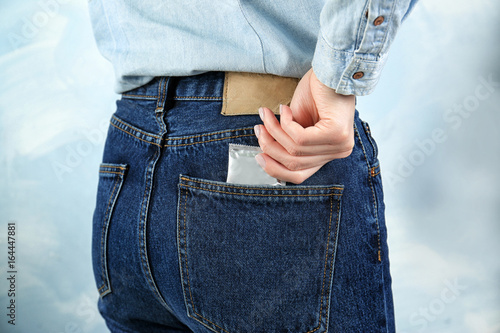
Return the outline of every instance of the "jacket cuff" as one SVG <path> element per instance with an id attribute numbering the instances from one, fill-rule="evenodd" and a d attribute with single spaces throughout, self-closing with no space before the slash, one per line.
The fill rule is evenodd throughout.
<path id="1" fill-rule="evenodd" d="M 355 52 L 335 50 L 326 41 L 320 34 L 314 55 L 312 65 L 314 72 L 320 81 L 340 94 L 361 96 L 370 94 L 375 88 L 386 60 L 387 56 L 376 56 L 372 54 L 362 54 Z"/>

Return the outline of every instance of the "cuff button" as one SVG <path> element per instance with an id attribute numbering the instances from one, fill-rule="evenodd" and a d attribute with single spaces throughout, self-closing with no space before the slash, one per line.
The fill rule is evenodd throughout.
<path id="1" fill-rule="evenodd" d="M 384 21 L 384 17 L 383 16 L 379 16 L 374 20 L 373 24 L 376 26 L 377 26 L 381 25 Z"/>
<path id="2" fill-rule="evenodd" d="M 361 79 L 364 75 L 364 73 L 362 72 L 357 72 L 353 74 L 352 78 L 355 79 Z"/>

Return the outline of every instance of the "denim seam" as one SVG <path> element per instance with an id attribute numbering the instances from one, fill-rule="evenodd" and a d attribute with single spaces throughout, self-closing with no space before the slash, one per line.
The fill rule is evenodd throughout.
<path id="1" fill-rule="evenodd" d="M 366 154 L 366 151 L 364 146 L 356 124 L 354 124 L 354 129 L 359 142 L 360 142 L 363 152 L 370 174 L 368 178 L 368 180 L 372 193 L 374 212 L 377 230 L 377 241 L 378 245 L 377 258 L 380 263 L 381 261 L 381 241 L 379 224 L 378 217 L 378 212 L 376 198 L 375 194 L 375 190 L 373 186 L 371 174 L 371 169 L 370 164 L 368 158 Z"/>
<path id="2" fill-rule="evenodd" d="M 173 99 L 176 100 L 188 100 L 192 99 L 197 100 L 223 100 L 223 98 L 219 96 L 174 96 Z M 122 94 L 122 97 L 131 99 L 142 98 L 152 100 L 156 100 L 158 99 L 158 95 L 147 95 L 127 94 Z"/>
<path id="3" fill-rule="evenodd" d="M 371 168 L 371 176 L 374 177 L 378 176 L 381 172 L 380 167 L 378 166 L 376 166 Z"/>
<path id="4" fill-rule="evenodd" d="M 187 100 L 191 99 L 200 100 L 221 100 L 224 98 L 217 96 L 174 96 L 173 98 L 176 100 Z"/>
<path id="5" fill-rule="evenodd" d="M 112 119 L 113 119 L 123 125 L 140 133 L 146 136 L 153 137 L 151 138 L 157 139 L 161 139 L 161 136 L 156 135 L 146 132 L 135 127 L 121 120 L 115 116 L 113 114 Z M 120 127 L 119 129 L 121 129 Z"/>
<path id="6" fill-rule="evenodd" d="M 114 194 L 120 178 L 116 178 L 113 188 L 111 191 L 111 195 L 109 197 L 108 203 L 106 206 L 106 212 L 104 215 L 101 232 L 101 276 L 103 284 L 98 290 L 100 295 L 103 296 L 103 294 L 110 291 L 109 282 L 106 276 L 107 275 L 105 269 L 107 259 L 106 252 L 106 245 L 104 241 L 107 229 L 106 226 L 110 225 L 107 221 L 110 207 L 111 209 L 111 202 L 113 198 Z M 101 292 L 101 290 L 106 288 L 108 289 Z"/>
<path id="7" fill-rule="evenodd" d="M 107 269 L 107 246 L 105 240 L 108 234 L 110 220 L 111 216 L 111 212 L 123 182 L 124 171 L 120 172 L 113 172 L 102 170 L 100 170 L 99 173 L 111 173 L 120 175 L 116 179 L 112 190 L 108 202 L 105 214 L 103 218 L 103 224 L 101 232 L 101 240 L 100 244 L 101 254 L 101 277 L 103 281 L 102 286 L 98 288 L 99 293 L 102 298 L 107 294 L 111 292 L 111 287 L 109 279 L 109 275 Z M 106 165 L 107 168 L 115 168 L 125 170 L 127 169 L 124 167 L 115 167 L 110 165 Z"/>
<path id="8" fill-rule="evenodd" d="M 160 144 L 153 142 L 145 140 L 144 139 L 139 137 L 128 131 L 119 127 L 112 123 L 109 124 L 111 125 L 119 130 L 124 132 L 137 139 L 146 143 L 155 145 L 159 147 L 161 146 Z"/>
<path id="9" fill-rule="evenodd" d="M 256 190 L 291 190 L 295 191 L 302 190 L 343 190 L 343 188 L 341 187 L 309 187 L 309 185 L 306 189 L 301 187 L 293 188 L 287 187 L 289 188 L 274 187 L 267 189 L 263 187 L 245 187 L 241 186 L 223 185 L 219 185 L 206 182 L 198 180 L 181 177 L 181 180 L 199 183 L 207 185 L 219 186 L 227 188 L 241 189 L 245 190 L 249 189 Z M 323 194 L 326 196 L 333 195 L 331 194 Z M 340 194 L 332 194 L 335 195 L 342 195 Z M 205 188 L 201 188 L 199 189 L 203 189 Z M 183 186 L 183 184 L 180 185 Z"/>
<path id="10" fill-rule="evenodd" d="M 320 328 L 321 326 L 322 313 L 325 283 L 326 274 L 328 262 L 328 252 L 330 243 L 331 225 L 332 218 L 333 212 L 333 197 L 330 197 L 330 212 L 329 223 L 327 241 L 326 254 L 324 268 L 322 286 L 321 296 L 320 307 L 318 322 L 319 322 L 317 327 L 305 333 L 310 333 L 314 332 Z M 330 271 L 329 278 L 331 279 L 332 270 L 331 266 Z M 327 318 L 328 320 L 328 316 L 326 316 Z"/>
<path id="11" fill-rule="evenodd" d="M 166 88 L 169 80 L 164 77 L 162 77 L 160 83 L 158 87 L 159 89 L 159 96 L 157 100 L 157 106 L 155 111 L 157 112 L 161 112 L 164 110 L 166 95 Z M 160 88 L 162 87 L 161 94 L 160 92 Z"/>
<path id="12" fill-rule="evenodd" d="M 332 282 L 332 277 L 334 269 L 334 262 L 336 255 L 336 250 L 338 238 L 339 225 L 340 219 L 340 200 L 337 200 L 337 212 L 336 210 L 337 215 L 334 239 L 334 248 L 332 252 L 331 259 L 331 263 L 329 279 L 330 287 Z M 329 230 L 328 241 L 330 241 L 330 232 L 333 210 L 333 196 L 330 200 L 331 202 L 330 213 Z M 328 306 L 326 310 L 327 315 L 326 316 L 326 331 L 328 331 L 329 311 L 329 307 L 331 295 L 331 289 L 328 298 Z M 317 330 L 321 324 L 314 330 L 306 333 L 311 333 Z M 319 322 L 321 319 L 321 311 L 320 315 Z M 327 253 L 328 256 L 328 250 Z"/>
<path id="13" fill-rule="evenodd" d="M 154 179 L 155 166 L 161 155 L 161 148 L 160 145 L 148 164 L 145 177 L 145 189 L 139 217 L 139 254 L 145 277 L 151 290 L 161 305 L 165 307 L 169 312 L 174 313 L 167 304 L 165 300 L 160 293 L 155 282 L 150 268 L 147 247 L 147 228 L 148 214 Z M 165 128 L 162 120 L 163 112 L 158 112 L 156 115 L 156 119 L 161 128 L 163 132 Z"/>
<path id="14" fill-rule="evenodd" d="M 329 259 L 331 262 L 329 272 L 329 280 L 331 286 L 331 280 L 332 278 L 335 254 L 336 249 L 333 249 L 331 257 L 329 254 L 329 248 L 331 240 L 330 241 L 333 213 L 333 195 L 342 195 L 340 194 L 324 194 L 321 196 L 330 196 L 330 208 L 329 225 L 325 255 L 325 261 L 323 274 L 322 289 L 320 299 L 320 306 L 318 322 L 318 326 L 312 330 L 307 331 L 306 333 L 312 333 L 321 328 L 321 324 L 323 309 L 323 300 L 326 296 L 327 309 L 325 311 L 325 315 L 327 322 L 329 317 L 329 309 L 330 293 L 327 297 L 325 294 L 325 283 Z M 219 326 L 196 312 L 189 279 L 187 244 L 187 229 L 186 225 L 187 209 L 187 202 L 188 190 L 181 187 L 189 187 L 198 188 L 196 187 L 184 184 L 180 184 L 181 190 L 185 191 L 184 200 L 183 226 L 184 228 L 184 245 L 185 249 L 184 260 L 186 267 L 186 273 L 187 281 L 191 302 L 192 312 L 200 318 L 192 317 L 194 319 L 215 332 L 215 330 L 211 327 L 207 326 L 207 322 L 215 326 L 225 332 L 230 333 L 230 332 Z M 336 247 L 339 223 L 340 200 L 337 200 L 337 213 L 336 226 L 334 240 L 334 247 Z M 181 263 L 181 280 L 184 282 L 182 265 Z M 179 234 L 181 226 L 179 222 L 178 227 Z M 212 191 L 209 189 L 203 188 L 199 188 L 203 190 Z M 296 195 L 299 196 L 316 196 L 314 195 Z M 234 194 L 236 193 L 226 192 L 230 194 Z M 204 323 L 201 319 L 206 320 Z M 266 195 L 270 197 L 274 195 Z"/>
<path id="15" fill-rule="evenodd" d="M 363 121 L 361 121 L 368 140 L 371 146 L 373 152 L 373 156 L 377 156 L 378 152 L 377 146 L 372 139 L 371 130 L 368 123 Z"/>
<path id="16" fill-rule="evenodd" d="M 191 288 L 189 281 L 189 275 L 187 249 L 186 247 L 185 252 L 185 256 L 186 274 L 188 283 L 188 287 L 191 301 L 192 310 L 194 314 L 210 323 L 219 328 L 224 332 L 229 333 L 229 332 L 201 315 L 196 312 L 195 309 Z M 187 205 L 187 201 L 188 191 L 184 188 L 185 193 L 184 200 L 184 217 L 183 221 L 184 229 L 184 243 L 187 248 L 187 236 L 186 227 Z M 207 324 L 195 317 L 191 317 L 205 326 Z M 183 281 L 183 269 L 181 267 L 181 277 Z M 207 327 L 211 330 L 214 328 Z M 180 223 L 179 226 L 180 229 Z"/>
<path id="17" fill-rule="evenodd" d="M 146 137 L 157 140 L 161 140 L 161 137 L 141 130 L 121 120 L 115 116 L 113 114 L 110 124 L 116 128 L 127 133 L 132 136 L 142 141 L 159 146 L 160 146 L 160 143 L 144 140 L 144 139 L 128 131 L 129 129 L 132 130 L 136 131 L 142 134 Z M 122 128 L 112 122 L 115 121 L 121 124 L 121 125 L 126 128 Z"/>
<path id="18" fill-rule="evenodd" d="M 193 298 L 190 284 L 188 264 L 187 247 L 185 250 L 186 253 L 185 256 L 186 274 L 188 282 L 188 287 L 191 301 L 191 305 L 193 309 L 193 313 L 227 333 L 229 333 L 229 332 L 211 321 L 205 318 L 194 310 L 194 302 Z M 184 203 L 184 217 L 183 221 L 184 229 L 184 243 L 186 247 L 187 245 L 187 236 L 186 227 L 187 205 L 187 200 L 188 192 L 189 191 L 185 190 Z M 196 320 L 204 325 L 206 324 L 204 323 L 197 318 L 193 317 Z M 182 268 L 181 270 L 181 277 L 182 275 Z"/>
<path id="19" fill-rule="evenodd" d="M 227 72 L 225 73 L 224 82 L 224 90 L 223 95 L 227 100 L 228 93 L 229 81 Z M 227 109 L 228 103 L 223 101 L 223 105 L 222 107 L 221 114 L 227 115 Z"/>
<path id="20" fill-rule="evenodd" d="M 151 194 L 153 175 L 158 154 L 156 151 L 155 154 L 151 160 L 149 164 L 148 171 L 146 175 L 146 185 L 143 198 L 143 202 L 141 206 L 141 211 L 139 223 L 139 234 L 140 254 L 140 258 L 141 262 L 148 284 L 155 295 L 161 304 L 168 310 L 173 313 L 169 306 L 166 303 L 162 296 L 160 295 L 156 285 L 152 278 L 147 252 L 147 248 L 146 229 L 148 209 L 150 201 L 150 197 L 147 193 Z"/>
<path id="21" fill-rule="evenodd" d="M 109 168 L 114 169 L 125 170 L 128 168 L 126 167 L 112 164 L 102 163 L 101 162 L 100 168 Z M 105 170 L 100 170 L 100 172 L 102 172 Z"/>
<path id="22" fill-rule="evenodd" d="M 316 197 L 323 196 L 321 197 L 334 196 L 341 196 L 342 194 L 333 193 L 325 194 L 268 194 L 246 193 L 241 193 L 224 191 L 216 190 L 184 184 L 179 185 L 182 187 L 186 187 L 203 190 L 211 192 L 215 192 L 218 193 L 236 195 L 250 196 L 271 197 Z"/>
<path id="23" fill-rule="evenodd" d="M 99 173 L 105 173 L 112 174 L 123 175 L 123 172 L 119 172 L 107 171 L 99 171 Z"/>
<path id="24" fill-rule="evenodd" d="M 166 143 L 162 146 L 161 143 L 146 140 L 132 133 L 128 130 L 129 128 L 142 134 L 147 137 L 157 140 L 162 140 L 160 136 L 154 135 L 143 131 L 131 125 L 126 123 L 115 116 L 113 116 L 110 124 L 119 130 L 124 132 L 137 139 L 146 143 L 154 145 L 159 147 L 179 147 L 192 145 L 211 142 L 237 138 L 242 137 L 246 137 L 255 135 L 252 133 L 248 134 L 234 135 L 226 137 L 213 139 L 205 141 L 181 144 L 170 144 Z M 219 134 L 234 132 L 244 131 L 249 130 L 253 130 L 253 128 L 242 128 L 238 129 L 235 129 L 215 132 L 211 133 L 195 135 L 185 137 L 173 138 L 168 138 L 164 141 L 171 141 L 186 140 L 196 138 L 200 138 L 213 136 Z M 127 128 L 122 128 L 116 125 L 112 122 L 113 120 L 120 123 Z"/>
<path id="25" fill-rule="evenodd" d="M 255 134 L 246 134 L 231 136 L 220 138 L 210 140 L 191 143 L 181 144 L 164 144 L 162 147 L 178 147 L 187 146 L 218 141 L 243 137 L 253 136 Z M 124 129 L 121 128 L 112 123 L 109 123 L 113 126 L 119 130 L 124 132 L 137 139 L 146 143 L 161 147 L 158 143 L 145 140 Z M 219 133 L 210 133 L 210 134 L 194 136 L 192 137 L 167 139 L 167 141 L 172 140 L 183 140 L 196 137 L 203 137 L 213 135 Z M 235 131 L 243 130 L 245 129 L 239 129 L 235 130 L 230 130 Z M 137 130 L 145 135 L 148 135 L 139 130 Z"/>
<path id="26" fill-rule="evenodd" d="M 185 137 L 169 138 L 167 138 L 167 141 L 179 140 L 183 140 L 202 137 L 211 136 L 219 134 L 227 133 L 232 132 L 249 130 L 253 130 L 253 128 L 251 127 L 245 127 L 247 128 L 236 129 L 232 129 L 228 130 L 220 131 L 204 134 L 193 135 Z"/>
<path id="27" fill-rule="evenodd" d="M 103 220 L 103 225 L 101 231 L 101 240 L 100 244 L 101 254 L 101 277 L 103 281 L 103 285 L 97 290 L 100 292 L 100 296 L 103 296 L 105 293 L 110 292 L 109 280 L 106 273 L 106 263 L 107 259 L 106 252 L 106 245 L 104 241 L 106 237 L 107 231 L 107 227 L 109 224 L 107 220 L 108 218 L 109 211 L 111 207 L 111 203 L 117 186 L 121 178 L 117 178 L 114 183 L 113 189 L 109 198 L 106 211 Z M 100 291 L 105 288 L 107 290 Z"/>
<path id="28" fill-rule="evenodd" d="M 211 142 L 220 141 L 224 140 L 237 138 L 244 137 L 254 136 L 254 134 L 241 134 L 243 135 L 238 135 L 220 138 L 197 142 L 192 143 L 178 144 L 166 144 L 162 147 L 178 147 L 189 146 L 199 144 L 209 143 Z"/>

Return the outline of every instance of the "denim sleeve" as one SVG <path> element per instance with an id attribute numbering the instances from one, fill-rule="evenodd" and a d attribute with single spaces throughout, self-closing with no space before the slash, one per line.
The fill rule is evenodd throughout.
<path id="1" fill-rule="evenodd" d="M 391 44 L 401 24 L 418 0 L 328 0 L 322 10 L 320 18 L 320 29 L 312 64 L 316 75 L 321 82 L 334 89 L 340 94 L 361 96 L 369 94 L 374 90 L 379 78 Z"/>

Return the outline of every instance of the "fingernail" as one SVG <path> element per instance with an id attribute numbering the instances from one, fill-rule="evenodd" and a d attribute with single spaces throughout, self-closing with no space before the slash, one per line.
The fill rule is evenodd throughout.
<path id="1" fill-rule="evenodd" d="M 262 121 L 264 121 L 264 111 L 262 107 L 260 107 L 259 110 L 259 115 Z"/>
<path id="2" fill-rule="evenodd" d="M 259 137 L 260 133 L 260 127 L 259 125 L 255 125 L 254 127 L 254 131 L 257 138 Z"/>
<path id="3" fill-rule="evenodd" d="M 282 110 L 283 105 L 281 103 L 279 106 L 279 113 L 281 116 Z"/>
<path id="4" fill-rule="evenodd" d="M 261 168 L 265 169 L 266 164 L 265 160 L 261 155 L 261 154 L 257 155 L 256 154 L 255 158 L 257 162 L 261 167 Z"/>

